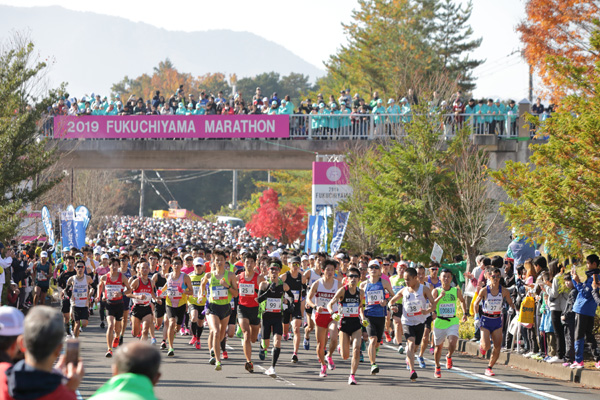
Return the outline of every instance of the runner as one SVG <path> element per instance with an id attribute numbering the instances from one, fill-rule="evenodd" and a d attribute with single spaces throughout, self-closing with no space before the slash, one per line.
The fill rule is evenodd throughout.
<path id="1" fill-rule="evenodd" d="M 66 270 L 60 272 L 57 281 L 58 286 L 62 289 L 61 296 L 61 310 L 63 317 L 66 335 L 71 335 L 71 329 L 70 325 L 71 317 L 71 302 L 70 298 L 72 294 L 71 289 L 67 284 L 68 280 L 76 274 L 74 267 L 75 267 L 75 257 L 68 255 L 70 256 L 65 257 Z"/>
<path id="2" fill-rule="evenodd" d="M 73 336 L 77 338 L 79 336 L 81 328 L 87 328 L 89 316 L 89 289 L 93 281 L 91 277 L 85 274 L 86 267 L 84 260 L 77 260 L 75 267 L 76 275 L 69 277 L 66 284 L 71 293 L 70 299 L 72 320 L 74 320 Z"/>
<path id="3" fill-rule="evenodd" d="M 316 325 L 317 353 L 319 360 L 321 364 L 320 377 L 327 377 L 326 369 L 335 370 L 335 365 L 332 358 L 333 353 L 337 346 L 337 338 L 338 334 L 337 330 L 337 322 L 333 320 L 331 315 L 326 305 L 331 301 L 338 289 L 338 282 L 334 277 L 337 262 L 333 260 L 328 259 L 323 262 L 323 277 L 319 279 L 312 285 L 307 298 L 307 304 L 315 309 L 315 311 L 312 316 Z M 328 333 L 330 337 L 329 351 L 326 358 L 325 353 Z M 337 311 L 337 304 L 333 304 L 333 312 Z"/>
<path id="4" fill-rule="evenodd" d="M 213 263 L 211 267 L 211 272 L 206 274 L 201 284 L 201 294 L 205 296 L 207 283 L 210 290 L 209 303 L 206 309 L 206 314 L 210 329 L 208 343 L 211 353 L 210 364 L 215 366 L 215 370 L 219 371 L 223 368 L 221 364 L 220 343 L 226 334 L 231 311 L 230 300 L 238 294 L 237 284 L 235 275 L 226 267 L 226 260 L 225 253 L 221 250 L 215 250 L 213 253 Z"/>
<path id="5" fill-rule="evenodd" d="M 293 307 L 291 307 L 291 312 L 284 314 L 283 324 L 283 331 L 287 334 L 289 331 L 289 318 L 291 318 L 291 322 L 293 334 L 293 353 L 291 363 L 298 363 L 298 354 L 301 339 L 300 332 L 300 328 L 303 322 L 305 305 L 306 280 L 305 276 L 300 272 L 301 258 L 296 256 L 289 259 L 289 265 L 291 265 L 291 270 L 281 275 L 282 280 L 288 285 L 294 297 L 293 302 Z M 286 314 L 288 319 L 286 325 Z"/>
<path id="6" fill-rule="evenodd" d="M 138 277 L 133 279 L 131 283 L 131 288 L 134 293 L 127 296 L 132 298 L 133 307 L 131 312 L 132 320 L 132 337 L 138 337 L 141 327 L 141 341 L 147 341 L 150 329 L 153 324 L 153 318 L 151 304 L 151 300 L 155 300 L 159 304 L 162 300 L 156 297 L 154 284 L 148 275 L 150 270 L 149 263 L 144 260 L 137 263 Z"/>
<path id="7" fill-rule="evenodd" d="M 419 368 L 426 368 L 426 364 L 424 358 L 424 353 L 428 346 L 430 342 L 431 332 L 431 325 L 433 320 L 433 316 L 429 313 L 425 313 L 426 315 L 425 328 L 421 345 L 418 356 Z M 430 291 L 434 288 L 429 285 L 430 277 L 426 275 L 424 266 L 420 265 L 417 268 L 418 278 L 420 283 L 428 287 Z M 430 265 L 434 265 L 430 268 L 436 269 L 435 262 L 431 262 Z M 441 282 L 438 280 L 436 285 L 440 286 Z M 433 349 L 431 349 L 431 353 L 433 354 Z M 437 276 L 437 269 L 435 273 Z"/>
<path id="8" fill-rule="evenodd" d="M 392 315 L 392 319 L 394 331 L 394 339 L 398 345 L 398 353 L 404 355 L 405 349 L 402 345 L 403 332 L 401 319 L 402 315 L 402 298 L 401 296 L 395 305 L 398 307 L 398 312 L 394 312 Z M 390 278 L 390 282 L 395 293 L 397 293 L 405 287 L 404 271 L 408 268 L 408 263 L 405 261 L 399 261 L 396 266 L 397 270 L 397 274 Z"/>
<path id="9" fill-rule="evenodd" d="M 381 279 L 381 271 L 379 262 L 375 259 L 368 263 L 369 276 L 366 282 L 361 283 L 360 287 L 364 292 L 364 296 L 366 303 L 364 314 L 369 324 L 366 328 L 369 342 L 368 355 L 371 365 L 371 374 L 374 375 L 379 372 L 379 368 L 376 362 L 376 355 L 385 330 L 386 318 L 388 301 L 386 297 L 394 295 L 394 291 L 389 281 Z"/>
<path id="10" fill-rule="evenodd" d="M 162 293 L 166 295 L 166 315 L 169 320 L 168 337 L 167 336 L 169 348 L 167 354 L 168 357 L 174 357 L 174 340 L 176 332 L 179 331 L 186 311 L 187 295 L 193 295 L 192 283 L 189 276 L 181 271 L 183 264 L 183 260 L 178 256 L 173 259 L 172 266 L 173 270 L 167 277 L 167 281 L 162 289 Z"/>
<path id="11" fill-rule="evenodd" d="M 100 310 L 99 312 L 101 321 L 100 326 L 101 330 L 106 328 L 105 322 L 106 318 L 106 299 L 103 292 L 98 289 L 99 284 L 101 277 L 106 275 L 110 271 L 109 258 L 108 254 L 102 254 L 100 258 L 102 263 L 96 268 L 96 273 L 94 285 L 95 285 L 94 290 L 96 299 L 100 298 L 101 300 L 95 302 L 100 304 Z"/>
<path id="12" fill-rule="evenodd" d="M 33 275 L 35 278 L 35 284 L 33 304 L 34 306 L 39 304 L 44 305 L 46 296 L 49 289 L 49 279 L 53 274 L 53 269 L 48 257 L 48 253 L 45 251 L 40 252 L 40 260 L 34 266 L 33 271 Z"/>
<path id="13" fill-rule="evenodd" d="M 452 355 L 455 351 L 459 336 L 459 320 L 456 314 L 456 306 L 457 300 L 459 301 L 463 312 L 462 322 L 467 322 L 467 306 L 462 292 L 460 288 L 451 286 L 453 276 L 451 271 L 447 269 L 443 269 L 441 275 L 441 280 L 442 286 L 437 288 L 433 289 L 432 294 L 436 303 L 436 317 L 433 329 L 435 349 L 435 369 L 434 376 L 441 379 L 441 371 L 440 360 L 444 342 L 447 337 L 449 342 L 446 358 L 446 369 L 452 369 Z"/>
<path id="14" fill-rule="evenodd" d="M 306 283 L 308 288 L 312 288 L 313 284 L 320 279 L 323 273 L 322 268 L 322 260 L 325 260 L 325 257 L 317 257 L 313 254 L 314 255 L 309 256 L 309 264 L 311 261 L 314 265 L 314 267 L 309 269 L 304 272 L 303 277 Z M 315 328 L 315 324 L 312 318 L 313 308 L 309 305 L 308 301 L 305 301 L 306 317 L 306 326 L 304 330 L 304 341 L 303 343 L 304 349 L 308 351 L 310 348 L 310 334 Z"/>
<path id="15" fill-rule="evenodd" d="M 478 308 L 481 301 L 483 301 L 482 309 L 483 313 L 480 319 L 481 338 L 480 351 L 483 357 L 491 347 L 490 336 L 493 343 L 493 351 L 488 366 L 485 371 L 485 376 L 494 376 L 495 374 L 492 369 L 498 359 L 501 349 L 503 335 L 502 330 L 503 323 L 502 316 L 503 299 L 516 312 L 512 299 L 508 290 L 500 285 L 501 272 L 498 268 L 494 268 L 490 276 L 491 280 L 491 284 L 480 290 L 473 306 L 474 311 Z"/>
<path id="16" fill-rule="evenodd" d="M 169 328 L 169 319 L 164 319 L 164 315 L 166 314 L 166 305 L 164 301 L 160 303 L 155 303 L 155 307 L 154 314 L 155 318 L 154 325 L 154 329 L 151 329 L 151 335 L 153 339 L 150 343 L 154 344 L 156 343 L 155 334 L 155 330 L 160 328 L 164 321 L 163 332 L 163 338 L 159 348 L 165 350 L 167 349 L 167 339 Z M 159 298 L 162 296 L 162 288 L 167 284 L 167 276 L 169 275 L 171 267 L 171 258 L 165 255 L 161 257 L 160 262 L 161 270 L 154 274 L 152 280 L 155 288 L 160 288 Z"/>
<path id="17" fill-rule="evenodd" d="M 358 287 L 360 273 L 358 269 L 354 267 L 350 267 L 347 271 L 347 284 L 338 290 L 333 299 L 328 303 L 327 309 L 336 321 L 341 317 L 339 338 L 341 358 L 345 360 L 349 358 L 349 353 L 350 345 L 352 345 L 352 355 L 350 375 L 348 379 L 348 384 L 353 385 L 357 385 L 355 375 L 360 361 L 361 331 L 361 319 L 364 319 L 363 309 L 362 305 L 364 301 L 365 297 L 364 291 Z M 341 314 L 334 314 L 333 307 L 339 301 L 341 309 Z"/>
<path id="18" fill-rule="evenodd" d="M 126 329 L 128 325 L 129 320 L 130 308 L 130 297 L 126 295 L 123 299 L 123 322 L 121 325 L 120 340 L 119 344 L 122 345 L 124 338 Z M 121 251 L 119 260 L 120 262 L 120 272 L 122 273 L 129 283 L 133 280 L 131 279 L 135 272 L 135 268 L 133 275 L 129 265 L 129 257 L 126 251 Z"/>
<path id="19" fill-rule="evenodd" d="M 403 330 L 407 345 L 406 357 L 407 367 L 410 371 L 410 380 L 415 382 L 418 376 L 414 368 L 414 360 L 416 347 L 420 345 L 422 341 L 427 317 L 434 309 L 435 303 L 430 290 L 424 285 L 420 283 L 416 269 L 412 268 L 407 268 L 404 274 L 406 286 L 402 289 L 390 299 L 391 309 L 395 312 L 399 312 L 398 308 L 395 304 L 400 297 L 403 297 L 402 318 Z M 429 306 L 426 304 L 429 300 Z"/>
<path id="20" fill-rule="evenodd" d="M 252 348 L 251 344 L 256 342 L 258 337 L 260 326 L 260 320 L 258 316 L 259 310 L 259 306 L 257 299 L 259 285 L 264 281 L 264 278 L 256 272 L 256 255 L 252 253 L 245 253 L 244 264 L 244 270 L 238 277 L 239 298 L 238 311 L 238 321 L 243 334 L 243 340 L 242 340 L 244 355 L 246 359 L 245 369 L 250 373 L 254 372 L 253 364 L 251 358 Z"/>
<path id="21" fill-rule="evenodd" d="M 189 343 L 190 345 L 194 345 L 197 350 L 201 350 L 201 340 L 200 340 L 204 327 L 205 316 L 204 311 L 206 303 L 206 298 L 200 295 L 200 287 L 205 274 L 205 263 L 204 259 L 200 257 L 196 257 L 193 261 L 194 269 L 190 276 L 193 290 L 193 295 L 188 297 L 189 314 L 190 318 L 192 337 Z"/>
<path id="22" fill-rule="evenodd" d="M 293 307 L 290 301 L 294 298 L 294 294 L 291 293 L 289 285 L 283 282 L 279 275 L 282 265 L 280 259 L 272 258 L 270 261 L 268 278 L 259 284 L 259 293 L 257 299 L 263 310 L 261 327 L 265 353 L 269 347 L 271 334 L 273 335 L 273 343 L 271 367 L 264 373 L 272 377 L 276 377 L 275 367 L 279 357 L 281 349 L 281 342 L 283 329 L 282 318 L 282 312 L 287 305 Z M 289 300 L 284 294 L 289 295 Z"/>
<path id="23" fill-rule="evenodd" d="M 106 336 L 108 350 L 105 357 L 112 357 L 112 349 L 117 347 L 120 343 L 119 338 L 123 315 L 123 294 L 127 295 L 132 292 L 127 280 L 123 274 L 119 271 L 120 261 L 116 258 L 112 258 L 109 263 L 110 269 L 109 273 L 101 277 L 99 284 L 99 292 L 105 296 L 107 302 L 106 307 L 108 314 L 107 318 L 108 326 Z M 100 296 L 98 296 L 96 301 L 100 301 Z"/>

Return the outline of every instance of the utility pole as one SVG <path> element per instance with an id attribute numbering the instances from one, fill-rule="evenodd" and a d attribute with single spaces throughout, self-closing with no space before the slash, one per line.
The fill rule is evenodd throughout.
<path id="1" fill-rule="evenodd" d="M 232 209 L 237 209 L 237 180 L 238 172 L 237 170 L 233 170 L 232 187 Z"/>
<path id="2" fill-rule="evenodd" d="M 144 202 L 145 198 L 144 193 L 144 181 L 145 179 L 144 170 L 141 170 L 141 175 L 140 182 L 141 180 L 140 191 L 140 200 L 139 213 L 139 217 L 143 217 Z"/>
<path id="3" fill-rule="evenodd" d="M 73 204 L 74 200 L 74 170 L 72 167 L 71 172 L 71 187 L 70 200 L 70 204 Z"/>
<path id="4" fill-rule="evenodd" d="M 532 103 L 533 103 L 533 68 L 531 64 L 529 64 L 529 102 Z"/>

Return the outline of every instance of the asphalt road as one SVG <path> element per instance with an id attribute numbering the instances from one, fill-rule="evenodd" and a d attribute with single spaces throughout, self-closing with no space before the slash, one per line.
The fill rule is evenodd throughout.
<path id="1" fill-rule="evenodd" d="M 270 354 L 264 362 L 254 356 L 255 374 L 250 374 L 244 370 L 244 359 L 239 338 L 229 339 L 229 360 L 223 360 L 223 370 L 219 372 L 209 365 L 205 330 L 202 343 L 204 349 L 198 350 L 188 345 L 189 337 L 177 337 L 175 345 L 175 357 L 167 358 L 164 350 L 161 368 L 162 377 L 154 391 L 160 399 L 182 399 L 210 398 L 246 400 L 263 398 L 296 399 L 321 399 L 328 397 L 335 399 L 373 398 L 374 393 L 381 398 L 395 398 L 399 395 L 413 399 L 439 399 L 441 394 L 445 400 L 483 399 L 487 400 L 522 399 L 600 399 L 600 390 L 585 389 L 573 384 L 537 376 L 503 366 L 495 366 L 496 377 L 490 378 L 483 375 L 487 362 L 469 356 L 458 354 L 453 357 L 455 369 L 447 370 L 442 366 L 442 379 L 433 378 L 433 356 L 427 352 L 427 368 L 416 370 L 420 377 L 415 383 L 409 381 L 409 374 L 404 365 L 404 356 L 400 356 L 391 346 L 385 347 L 379 352 L 378 361 L 381 373 L 371 377 L 368 362 L 361 364 L 356 376 L 358 386 L 347 385 L 350 363 L 335 355 L 336 370 L 328 372 L 327 378 L 320 378 L 313 337 L 310 351 L 300 350 L 298 364 L 291 364 L 291 340 L 283 343 L 281 355 L 276 370 L 279 377 L 273 378 L 260 373 L 270 367 Z M 99 319 L 97 314 L 91 317 L 90 325 L 80 337 L 86 373 L 79 392 L 87 399 L 105 382 L 110 378 L 110 360 L 104 357 L 106 350 L 104 331 L 99 328 Z M 134 339 L 126 337 L 126 342 Z"/>

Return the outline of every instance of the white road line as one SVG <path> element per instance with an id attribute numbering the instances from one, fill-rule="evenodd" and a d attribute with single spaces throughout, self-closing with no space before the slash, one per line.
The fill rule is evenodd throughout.
<path id="1" fill-rule="evenodd" d="M 225 347 L 226 349 L 226 350 L 230 351 L 234 351 L 236 349 L 228 344 L 227 343 Z"/>
<path id="2" fill-rule="evenodd" d="M 513 390 L 519 391 L 537 398 L 559 400 L 569 400 L 564 398 L 516 384 L 508 382 L 481 374 L 479 374 L 457 367 L 453 367 L 449 372 L 461 373 L 461 375 L 482 381 L 497 386 L 502 386 L 510 388 Z M 384 346 L 397 352 L 397 348 L 386 344 Z M 430 359 L 425 359 L 428 361 L 435 365 L 435 361 Z"/>
<path id="3" fill-rule="evenodd" d="M 289 386 L 296 386 L 295 384 L 285 379 L 278 375 L 274 378 L 274 379 L 283 383 Z M 259 365 L 255 364 L 255 367 L 258 367 L 264 373 L 267 369 Z"/>

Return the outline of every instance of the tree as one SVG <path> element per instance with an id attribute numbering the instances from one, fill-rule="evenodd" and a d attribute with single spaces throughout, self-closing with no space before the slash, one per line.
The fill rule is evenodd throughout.
<path id="1" fill-rule="evenodd" d="M 524 55 L 529 64 L 537 71 L 546 89 L 556 102 L 570 91 L 583 89 L 578 84 L 575 73 L 566 74 L 561 70 L 560 65 L 569 64 L 573 67 L 581 70 L 579 74 L 589 75 L 595 73 L 595 63 L 600 60 L 600 53 L 595 47 L 591 45 L 590 38 L 596 27 L 595 21 L 600 17 L 600 7 L 597 1 L 583 0 L 528 0 L 526 4 L 526 17 L 517 28 L 524 46 Z"/>
<path id="2" fill-rule="evenodd" d="M 548 143 L 530 146 L 533 153 L 528 164 L 507 162 L 505 169 L 491 173 L 495 180 L 507 193 L 512 203 L 502 203 L 501 210 L 518 235 L 524 235 L 539 243 L 545 243 L 553 256 L 577 256 L 583 251 L 600 251 L 600 202 L 598 198 L 598 188 L 600 184 L 600 170 L 598 166 L 598 155 L 600 151 L 600 99 L 596 96 L 584 96 L 572 94 L 562 98 L 562 106 L 544 124 L 543 129 L 549 136 Z M 596 62 L 593 73 L 588 73 L 588 66 L 579 66 L 580 60 L 567 61 L 563 56 L 548 61 L 560 67 L 559 71 L 571 71 L 569 85 L 575 92 L 600 93 L 600 61 Z M 600 53 L 600 34 L 596 23 L 596 30 L 590 35 L 590 53 Z M 553 76 L 558 71 L 547 71 Z"/>
<path id="3" fill-rule="evenodd" d="M 301 233 L 306 227 L 306 213 L 302 207 L 295 206 L 289 203 L 280 206 L 277 192 L 272 189 L 267 189 L 263 193 L 260 199 L 260 206 L 250 222 L 246 226 L 253 237 L 269 237 L 274 238 L 288 244 L 293 242 L 301 237 Z"/>
<path id="4" fill-rule="evenodd" d="M 312 196 L 312 172 L 303 170 L 275 170 L 271 172 L 271 182 L 265 181 L 255 181 L 256 188 L 272 188 L 279 194 L 282 202 L 286 203 L 290 203 L 297 206 L 301 206 L 305 209 L 311 208 Z"/>
<path id="5" fill-rule="evenodd" d="M 468 22 L 471 16 L 473 6 L 470 0 L 464 7 L 456 4 L 451 0 L 443 0 L 439 7 L 436 31 L 432 44 L 436 52 L 439 56 L 442 69 L 448 71 L 451 79 L 456 81 L 460 89 L 466 92 L 472 91 L 475 87 L 472 71 L 484 62 L 483 60 L 477 60 L 469 59 L 468 53 L 478 48 L 482 42 L 482 38 L 472 40 L 469 38 L 473 35 L 473 31 Z"/>
<path id="6" fill-rule="evenodd" d="M 0 240 L 4 241 L 15 236 L 17 228 L 22 219 L 20 209 L 31 204 L 60 181 L 60 176 L 49 179 L 35 179 L 55 163 L 58 157 L 56 151 L 38 137 L 38 126 L 46 109 L 58 98 L 58 92 L 65 89 L 47 91 L 42 80 L 46 71 L 47 63 L 39 61 L 34 51 L 34 44 L 23 35 L 15 34 L 10 38 L 5 40 L 0 47 L 0 121 L 0 147 L 2 151 L 0 159 L 0 190 L 3 194 L 0 198 Z"/>
<path id="7" fill-rule="evenodd" d="M 231 87 L 227 81 L 225 74 L 221 73 L 208 73 L 198 77 L 195 89 L 204 90 L 208 94 L 213 93 L 216 97 L 219 92 L 223 92 L 224 96 L 229 96 L 231 93 Z"/>

